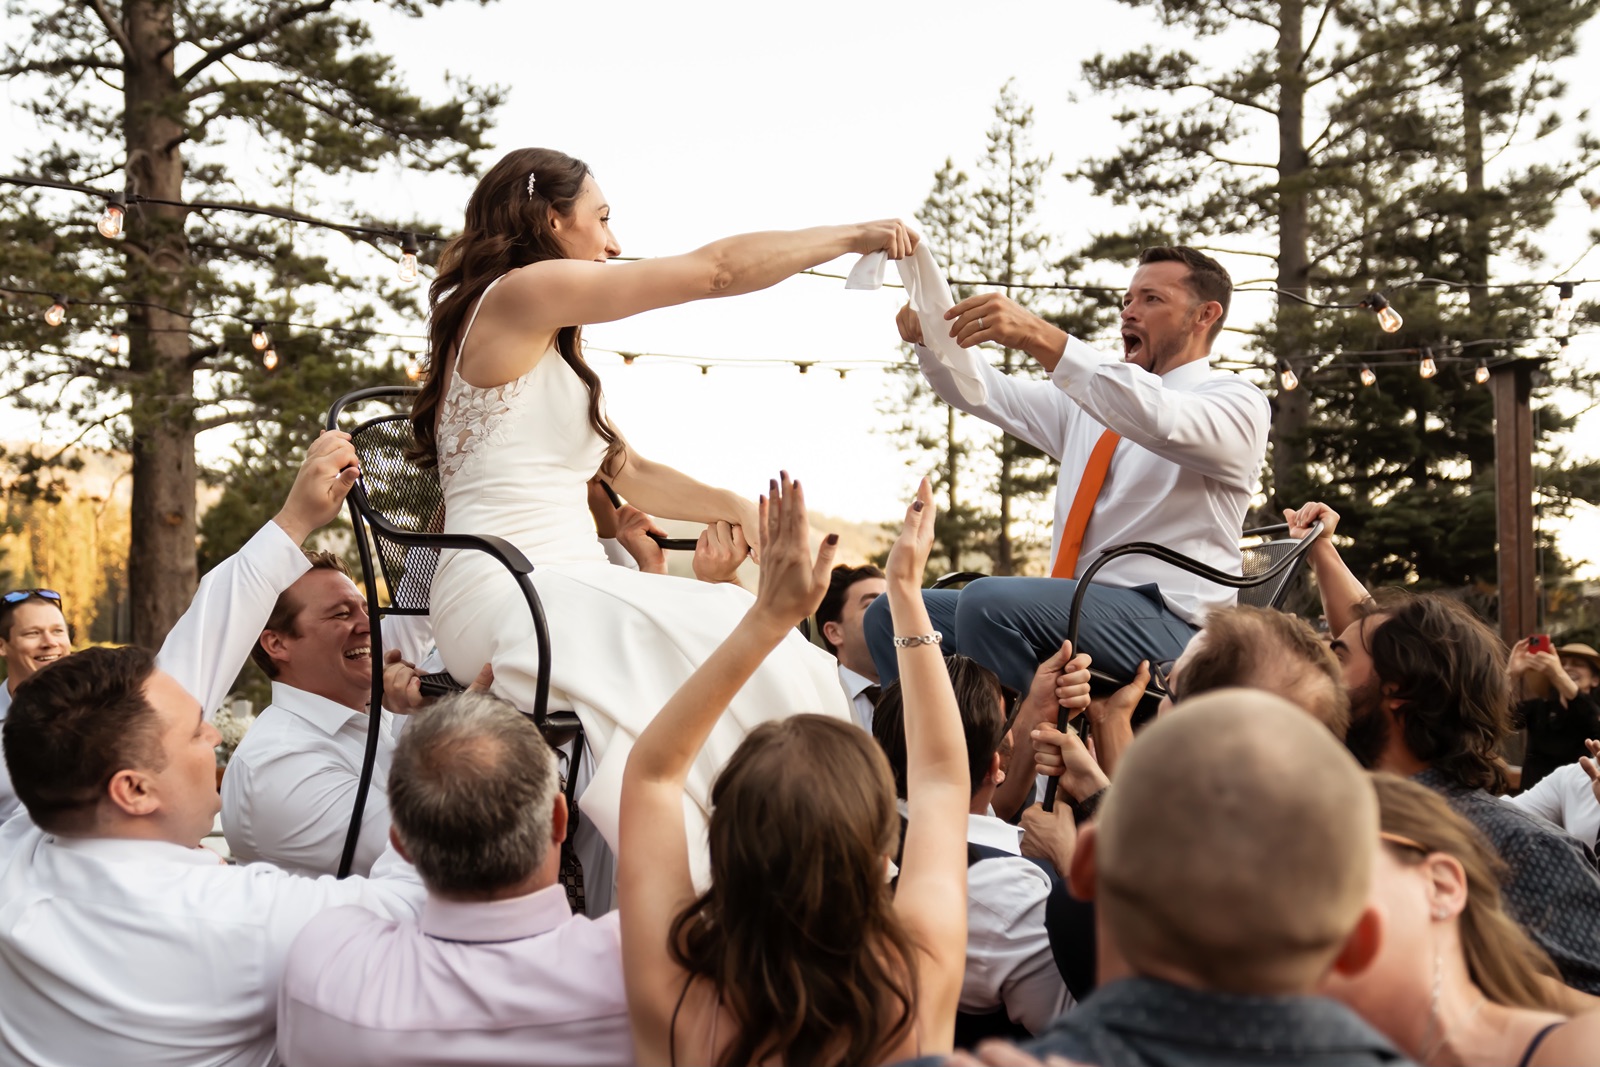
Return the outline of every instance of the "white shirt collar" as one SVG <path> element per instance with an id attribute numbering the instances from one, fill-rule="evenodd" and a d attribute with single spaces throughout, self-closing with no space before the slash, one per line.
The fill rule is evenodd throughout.
<path id="1" fill-rule="evenodd" d="M 849 697 L 853 700 L 869 687 L 881 684 L 839 663 L 838 668 L 839 676 L 843 687 Z"/>
<path id="2" fill-rule="evenodd" d="M 967 840 L 969 844 L 991 847 L 1013 855 L 1020 855 L 1020 829 L 996 817 L 988 815 L 968 814 Z"/>
<path id="3" fill-rule="evenodd" d="M 148 863 L 152 861 L 186 863 L 199 866 L 217 866 L 222 862 L 216 853 L 201 847 L 188 848 L 171 842 L 136 838 L 88 837 L 73 837 L 46 835 L 45 840 L 51 846 L 110 862 Z"/>
<path id="4" fill-rule="evenodd" d="M 1173 369 L 1160 376 L 1163 388 L 1172 388 L 1191 390 L 1211 377 L 1215 373 L 1208 358 L 1198 359 Z"/>
<path id="5" fill-rule="evenodd" d="M 533 937 L 550 931 L 571 919 L 572 914 L 564 886 L 558 882 L 527 895 L 490 902 L 456 902 L 429 894 L 419 921 L 419 929 L 427 936 L 452 942 L 503 942 Z"/>
<path id="6" fill-rule="evenodd" d="M 271 685 L 272 705 L 290 713 L 317 727 L 330 736 L 337 734 L 345 724 L 359 717 L 364 717 L 365 712 L 345 706 L 336 702 L 275 680 Z"/>

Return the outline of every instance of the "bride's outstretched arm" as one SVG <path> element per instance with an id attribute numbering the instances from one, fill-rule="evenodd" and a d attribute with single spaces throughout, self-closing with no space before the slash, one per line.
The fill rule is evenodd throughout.
<path id="1" fill-rule="evenodd" d="M 709 486 L 675 469 L 640 456 L 629 447 L 624 452 L 622 462 L 616 474 L 609 479 L 612 487 L 632 505 L 660 519 L 672 519 L 710 524 L 720 520 L 743 527 L 752 546 L 757 543 L 756 507 L 750 500 L 730 491 Z"/>
<path id="2" fill-rule="evenodd" d="M 511 272 L 485 305 L 484 318 L 498 318 L 500 328 L 543 336 L 564 327 L 612 321 L 655 309 L 707 298 L 744 294 L 767 288 L 798 272 L 846 254 L 886 250 L 892 258 L 904 258 L 916 247 L 917 235 L 897 219 L 860 224 L 744 234 L 719 240 L 687 254 L 614 264 L 568 259 L 540 261 Z"/>
<path id="3" fill-rule="evenodd" d="M 667 1033 L 673 1006 L 686 977 L 668 952 L 671 923 L 693 896 L 682 792 L 692 763 L 728 704 L 788 632 L 819 605 L 829 583 L 836 541 L 831 535 L 812 561 L 802 490 L 786 476 L 774 483 L 765 521 L 766 558 L 756 602 L 735 630 L 687 680 L 645 729 L 629 754 L 622 780 L 618 858 L 618 888 L 625 980 L 637 1053 L 642 1063 L 667 1058 Z"/>

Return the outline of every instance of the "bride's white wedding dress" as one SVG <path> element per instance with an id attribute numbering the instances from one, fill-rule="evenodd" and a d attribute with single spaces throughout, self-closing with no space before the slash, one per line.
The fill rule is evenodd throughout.
<path id="1" fill-rule="evenodd" d="M 499 535 L 517 546 L 534 565 L 533 579 L 550 626 L 551 707 L 573 707 L 584 724 L 595 774 L 580 798 L 580 809 L 615 849 L 622 769 L 633 742 L 672 694 L 740 622 L 755 598 L 742 588 L 636 571 L 608 563 L 587 506 L 586 484 L 603 461 L 607 446 L 589 424 L 587 388 L 552 344 L 530 371 L 505 385 L 480 389 L 452 370 L 440 408 L 437 442 L 446 532 Z M 445 667 L 458 679 L 471 680 L 487 660 L 494 666 L 494 691 L 524 711 L 533 708 L 538 661 L 530 612 L 511 574 L 482 552 L 444 552 L 432 585 L 430 618 Z M 696 869 L 704 871 L 704 824 L 714 777 L 747 733 L 763 722 L 807 711 L 851 720 L 833 658 L 795 632 L 787 638 L 740 691 L 709 737 L 688 778 L 685 806 Z M 826 768 L 818 768 L 819 786 L 825 788 Z M 455 360 L 467 343 L 470 319 Z"/>

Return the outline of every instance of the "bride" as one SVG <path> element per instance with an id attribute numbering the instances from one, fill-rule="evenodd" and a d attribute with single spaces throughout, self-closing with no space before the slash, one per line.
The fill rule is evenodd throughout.
<path id="1" fill-rule="evenodd" d="M 583 359 L 580 327 L 698 299 L 752 292 L 840 255 L 884 250 L 895 259 L 910 254 L 918 238 L 899 221 L 742 235 L 717 241 L 689 254 L 606 266 L 621 251 L 610 229 L 610 209 L 584 162 L 549 149 L 519 149 L 506 154 L 481 180 L 469 200 L 463 232 L 445 248 L 431 289 L 430 362 L 411 416 L 423 464 L 436 464 L 445 501 L 445 531 L 502 536 L 517 546 L 536 567 L 532 576 L 550 623 L 552 704 L 577 710 L 596 764 L 580 803 L 583 814 L 615 848 L 621 772 L 633 742 L 655 714 L 746 614 L 753 597 L 743 589 L 633 571 L 608 564 L 586 505 L 586 483 L 597 473 L 637 508 L 657 516 L 739 528 L 753 545 L 758 528 L 756 502 L 700 482 L 637 454 L 606 417 L 599 378 Z M 472 679 L 486 660 L 493 666 L 495 691 L 520 708 L 532 709 L 538 664 L 530 616 L 511 575 L 483 553 L 446 553 L 440 563 L 431 592 L 433 630 L 446 667 L 457 678 Z M 688 776 L 685 809 L 693 828 L 703 831 L 712 780 L 747 732 L 762 722 L 808 711 L 850 718 L 833 660 L 794 633 L 739 693 Z"/>

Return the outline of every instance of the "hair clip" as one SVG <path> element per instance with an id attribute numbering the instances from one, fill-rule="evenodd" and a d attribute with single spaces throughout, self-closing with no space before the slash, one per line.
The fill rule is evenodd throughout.
<path id="1" fill-rule="evenodd" d="M 534 196 L 536 184 L 536 172 L 530 172 L 527 181 L 527 192 L 530 199 Z"/>

